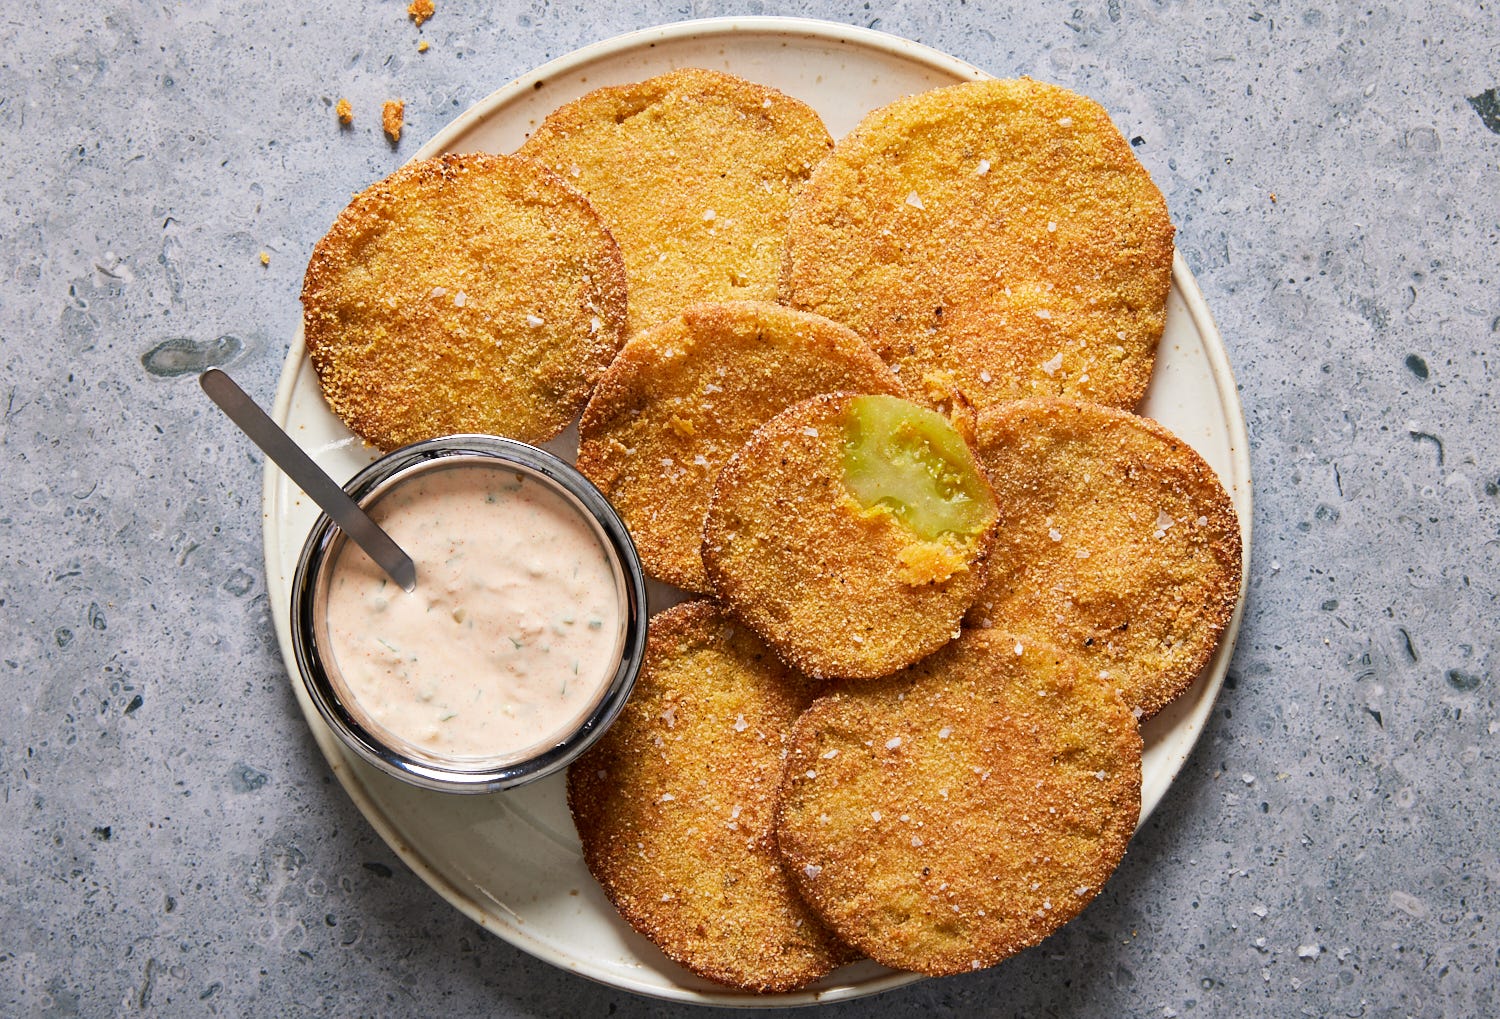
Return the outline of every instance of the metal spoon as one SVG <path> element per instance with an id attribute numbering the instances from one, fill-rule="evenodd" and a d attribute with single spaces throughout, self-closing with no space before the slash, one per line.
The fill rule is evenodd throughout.
<path id="1" fill-rule="evenodd" d="M 233 422 L 355 541 L 388 576 L 409 593 L 415 590 L 417 578 L 415 566 L 411 558 L 223 371 L 215 368 L 201 373 L 199 381 L 204 391 Z"/>

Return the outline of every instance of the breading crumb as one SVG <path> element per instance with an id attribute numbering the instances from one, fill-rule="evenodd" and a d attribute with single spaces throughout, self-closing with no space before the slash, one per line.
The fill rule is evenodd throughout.
<path id="1" fill-rule="evenodd" d="M 399 141 L 404 121 L 404 100 L 388 100 L 383 104 L 382 113 L 382 128 L 393 144 Z"/>
<path id="2" fill-rule="evenodd" d="M 353 120 L 353 113 L 352 106 L 347 98 L 340 97 L 337 101 L 335 108 L 336 115 L 339 123 L 345 126 L 350 125 Z"/>
<path id="3" fill-rule="evenodd" d="M 270 257 L 268 252 L 262 250 L 259 254 L 259 259 L 262 266 L 269 266 L 270 262 Z"/>
<path id="4" fill-rule="evenodd" d="M 429 42 L 426 40 L 420 40 L 417 46 L 418 53 L 424 53 L 429 50 L 430 46 Z"/>
<path id="5" fill-rule="evenodd" d="M 435 6 L 433 0 L 412 0 L 407 9 L 408 16 L 418 28 L 435 13 Z"/>

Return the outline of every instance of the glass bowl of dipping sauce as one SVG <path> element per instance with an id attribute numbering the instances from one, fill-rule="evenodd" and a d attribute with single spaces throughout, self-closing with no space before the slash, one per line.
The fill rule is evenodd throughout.
<path id="1" fill-rule="evenodd" d="M 629 532 L 602 494 L 569 464 L 536 447 L 492 435 L 455 435 L 428 440 L 395 451 L 362 470 L 344 488 L 416 562 L 417 587 L 408 595 L 324 514 L 319 517 L 305 544 L 294 576 L 291 631 L 301 679 L 324 720 L 357 756 L 394 777 L 432 790 L 485 793 L 522 784 L 564 768 L 598 738 L 624 706 L 642 662 L 648 621 L 643 571 Z"/>

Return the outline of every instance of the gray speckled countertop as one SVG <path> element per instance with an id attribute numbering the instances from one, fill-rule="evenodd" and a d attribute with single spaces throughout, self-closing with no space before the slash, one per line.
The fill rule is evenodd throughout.
<path id="1" fill-rule="evenodd" d="M 797 13 L 875 27 L 948 51 L 1002 76 L 1025 73 L 1079 88 L 1111 109 L 1167 196 L 1178 237 L 1229 345 L 1252 437 L 1257 545 L 1247 612 L 1229 680 L 1196 752 L 1099 899 L 1059 936 L 990 972 L 921 984 L 827 1011 L 834 1014 L 1474 1016 L 1500 1012 L 1500 853 L 1496 625 L 1500 618 L 1500 419 L 1494 386 L 1500 336 L 1500 16 L 1495 5 L 1187 4 L 1113 0 L 1080 4 L 638 3 L 610 15 L 578 3 L 437 1 L 437 16 L 418 34 L 395 1 L 342 5 L 61 2 L 0 15 L 0 679 L 0 1014 L 48 1016 L 127 1014 L 686 1015 L 690 1011 L 598 986 L 536 960 L 474 926 L 413 876 L 372 832 L 333 780 L 294 703 L 269 619 L 259 531 L 260 458 L 200 396 L 192 372 L 222 363 L 267 404 L 300 312 L 296 296 L 308 252 L 350 193 L 394 168 L 455 113 L 542 60 L 634 27 L 724 13 Z M 377 133 L 379 100 L 407 98 L 407 138 L 394 150 Z M 361 115 L 350 132 L 335 129 L 330 103 L 347 94 Z"/>

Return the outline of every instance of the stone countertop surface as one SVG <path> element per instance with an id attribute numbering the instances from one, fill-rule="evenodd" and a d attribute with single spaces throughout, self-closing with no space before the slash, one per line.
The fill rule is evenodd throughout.
<path id="1" fill-rule="evenodd" d="M 798 14 L 881 29 L 950 52 L 1000 76 L 1027 74 L 1082 90 L 1108 107 L 1165 193 L 1184 253 L 1224 334 L 1246 411 L 1255 481 L 1255 550 L 1247 612 L 1228 680 L 1196 751 L 1094 905 L 1053 939 L 994 969 L 826 1008 L 827 1015 L 1171 1016 L 1176 1015 L 1478 1016 L 1500 1012 L 1500 767 L 1495 673 L 1500 569 L 1500 275 L 1500 17 L 1494 4 L 1182 3 L 637 3 L 607 14 L 579 2 L 437 0 L 437 15 L 418 31 L 399 2 L 336 4 L 59 3 L 0 14 L 0 678 L 0 1014 L 701 1015 L 595 984 L 533 958 L 475 926 L 416 878 L 378 838 L 334 781 L 299 712 L 273 634 L 261 560 L 261 458 L 200 395 L 193 373 L 221 364 L 268 405 L 299 315 L 298 286 L 310 249 L 352 192 L 393 170 L 455 113 L 542 61 L 639 26 L 724 14 Z M 379 102 L 406 98 L 407 135 L 393 148 L 378 133 Z M 354 128 L 338 131 L 331 103 L 344 95 L 356 106 Z"/>

